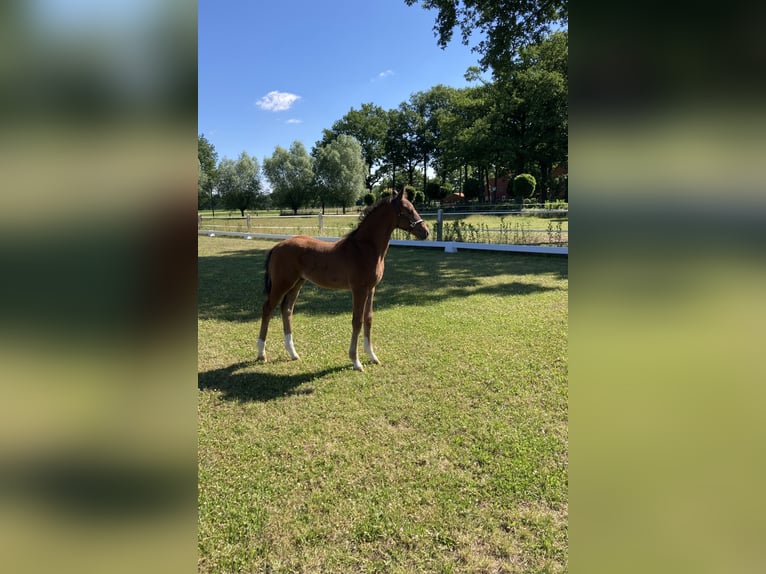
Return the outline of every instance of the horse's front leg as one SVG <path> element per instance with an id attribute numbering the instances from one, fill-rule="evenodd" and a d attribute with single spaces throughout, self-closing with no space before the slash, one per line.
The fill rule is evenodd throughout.
<path id="1" fill-rule="evenodd" d="M 361 331 L 364 313 L 369 295 L 369 289 L 356 289 L 352 291 L 353 306 L 352 325 L 352 335 L 349 350 L 349 357 L 352 361 L 354 370 L 363 371 L 363 367 L 358 357 L 358 339 Z"/>
<path id="2" fill-rule="evenodd" d="M 371 331 L 373 312 L 373 302 L 375 289 L 373 287 L 369 293 L 364 309 L 364 335 L 363 342 L 365 351 L 373 364 L 380 364 L 380 361 L 374 352 L 371 339 Z"/>

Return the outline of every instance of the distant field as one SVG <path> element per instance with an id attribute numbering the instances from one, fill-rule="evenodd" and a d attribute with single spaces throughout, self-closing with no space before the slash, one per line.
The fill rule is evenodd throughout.
<path id="1" fill-rule="evenodd" d="M 270 363 L 254 363 L 265 255 L 274 242 L 199 237 L 198 394 L 199 478 L 198 552 L 200 572 L 564 572 L 568 570 L 567 325 L 568 276 L 566 259 L 505 253 L 457 252 L 391 247 L 385 276 L 377 291 L 373 337 L 382 365 L 365 364 L 365 373 L 354 372 L 347 357 L 351 313 L 349 293 L 323 290 L 306 283 L 296 306 L 293 331 L 301 361 L 289 361 L 281 342 L 281 320 L 272 321 L 267 346 Z"/>

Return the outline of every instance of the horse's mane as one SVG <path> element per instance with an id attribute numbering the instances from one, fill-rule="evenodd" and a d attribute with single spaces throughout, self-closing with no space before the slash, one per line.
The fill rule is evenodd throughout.
<path id="1" fill-rule="evenodd" d="M 393 201 L 393 197 L 389 195 L 380 199 L 372 205 L 365 207 L 365 209 L 360 212 L 359 219 L 360 224 L 369 214 L 375 211 L 379 207 L 384 204 L 389 204 Z"/>
<path id="2" fill-rule="evenodd" d="M 387 196 L 380 199 L 372 205 L 365 207 L 360 213 L 359 218 L 359 222 L 356 227 L 350 232 L 345 236 L 350 238 L 354 236 L 365 219 L 383 205 L 390 205 L 393 199 L 393 196 Z"/>

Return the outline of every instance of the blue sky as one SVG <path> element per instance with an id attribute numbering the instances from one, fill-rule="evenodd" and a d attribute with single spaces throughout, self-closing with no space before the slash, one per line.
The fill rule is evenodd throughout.
<path id="1" fill-rule="evenodd" d="M 445 51 L 438 47 L 433 32 L 435 13 L 416 6 L 408 7 L 403 0 L 199 0 L 198 17 L 199 52 L 198 69 L 198 128 L 216 148 L 219 156 L 234 159 L 244 150 L 261 161 L 272 154 L 276 145 L 288 148 L 294 140 L 302 141 L 309 153 L 323 132 L 350 110 L 368 101 L 389 110 L 409 98 L 411 94 L 439 84 L 460 87 L 467 85 L 463 75 L 468 67 L 476 64 L 478 56 L 460 43 L 459 32 Z"/>

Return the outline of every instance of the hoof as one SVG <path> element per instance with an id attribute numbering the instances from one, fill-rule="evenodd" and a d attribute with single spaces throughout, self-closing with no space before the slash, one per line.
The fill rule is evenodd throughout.
<path id="1" fill-rule="evenodd" d="M 258 356 L 257 356 L 255 360 L 258 362 L 266 362 L 266 357 L 262 355 Z"/>

